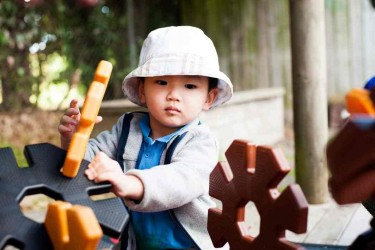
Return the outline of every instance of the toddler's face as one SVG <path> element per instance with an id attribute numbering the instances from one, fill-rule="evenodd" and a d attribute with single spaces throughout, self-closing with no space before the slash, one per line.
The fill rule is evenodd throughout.
<path id="1" fill-rule="evenodd" d="M 143 83 L 140 84 L 139 91 L 140 100 L 147 105 L 150 115 L 150 121 L 151 129 L 171 129 L 172 132 L 180 127 L 185 125 L 197 118 L 201 111 L 209 109 L 217 96 L 217 89 L 209 90 L 208 78 L 201 76 L 158 76 L 156 77 L 149 77 L 145 78 Z"/>

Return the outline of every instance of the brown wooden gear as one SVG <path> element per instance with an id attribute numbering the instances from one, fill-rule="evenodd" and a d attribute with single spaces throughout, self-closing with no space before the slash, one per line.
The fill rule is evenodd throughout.
<path id="1" fill-rule="evenodd" d="M 235 140 L 226 152 L 228 164 L 218 163 L 210 176 L 210 195 L 222 202 L 223 206 L 222 210 L 216 208 L 209 210 L 208 219 L 208 231 L 215 247 L 222 247 L 228 242 L 231 249 L 274 249 L 304 249 L 300 246 L 285 240 L 285 230 L 287 229 L 296 233 L 306 233 L 307 226 L 308 204 L 298 184 L 290 185 L 280 194 L 277 187 L 280 182 L 290 171 L 289 165 L 281 151 L 265 146 L 258 146 L 242 140 Z M 245 224 L 245 206 L 250 201 L 254 202 L 261 218 L 260 231 L 258 237 L 253 237 L 248 234 Z"/>

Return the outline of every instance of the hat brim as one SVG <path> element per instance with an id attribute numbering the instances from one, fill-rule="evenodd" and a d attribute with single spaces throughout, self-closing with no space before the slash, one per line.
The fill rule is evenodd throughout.
<path id="1" fill-rule="evenodd" d="M 126 97 L 132 102 L 138 105 L 143 107 L 147 107 L 146 104 L 141 102 L 139 98 L 138 92 L 139 86 L 139 79 L 145 77 L 151 77 L 169 75 L 182 75 L 182 74 L 173 73 L 165 74 L 145 74 L 137 73 L 142 71 L 141 67 L 139 67 L 127 75 L 123 81 L 122 86 L 123 91 Z M 203 74 L 199 72 L 194 73 L 194 72 L 188 74 L 184 73 L 183 75 L 196 75 L 210 77 L 218 79 L 218 84 L 217 88 L 219 89 L 216 99 L 210 108 L 213 108 L 223 104 L 229 100 L 230 100 L 233 94 L 233 86 L 230 80 L 223 72 L 219 71 L 220 72 L 207 73 Z"/>

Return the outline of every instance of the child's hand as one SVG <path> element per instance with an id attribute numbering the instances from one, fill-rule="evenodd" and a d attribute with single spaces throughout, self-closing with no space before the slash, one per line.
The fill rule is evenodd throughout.
<path id="1" fill-rule="evenodd" d="M 143 198 L 143 190 L 144 192 L 143 184 L 137 177 L 130 175 L 125 175 L 122 171 L 120 166 L 117 161 L 111 159 L 104 152 L 98 152 L 93 161 L 88 165 L 88 169 L 85 170 L 85 173 L 88 179 L 97 182 L 109 181 L 113 185 L 112 191 L 119 197 L 121 197 L 139 200 Z"/>
<path id="2" fill-rule="evenodd" d="M 67 150 L 73 135 L 76 131 L 80 120 L 80 113 L 78 104 L 78 100 L 74 99 L 70 102 L 70 107 L 66 110 L 60 121 L 60 123 L 58 127 L 58 130 L 60 134 L 61 146 L 63 149 Z"/>
<path id="3" fill-rule="evenodd" d="M 116 179 L 115 175 L 124 175 L 118 162 L 108 157 L 105 153 L 101 152 L 98 152 L 92 162 L 88 165 L 88 169 L 85 172 L 89 180 L 93 180 L 96 182 L 110 181 L 110 182 Z"/>
<path id="4" fill-rule="evenodd" d="M 73 99 L 70 103 L 70 107 L 66 110 L 60 121 L 60 123 L 58 127 L 58 130 L 60 134 L 61 148 L 67 150 L 74 133 L 76 132 L 80 119 L 80 112 L 77 99 Z M 100 116 L 99 115 L 96 119 L 95 124 L 96 124 L 102 121 L 102 117 Z"/>

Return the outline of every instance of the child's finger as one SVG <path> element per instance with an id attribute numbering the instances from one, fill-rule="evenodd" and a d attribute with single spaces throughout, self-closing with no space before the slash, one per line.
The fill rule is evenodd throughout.
<path id="1" fill-rule="evenodd" d="M 65 126 L 62 124 L 61 123 L 58 127 L 58 131 L 61 133 L 72 132 L 72 129 L 70 127 L 66 126 Z"/>
<path id="2" fill-rule="evenodd" d="M 66 114 L 70 115 L 74 117 L 75 118 L 79 119 L 80 112 L 79 108 L 78 101 L 77 99 L 72 99 L 72 101 L 70 103 L 70 107 L 66 112 Z M 69 111 L 69 114 L 68 113 Z"/>
<path id="3" fill-rule="evenodd" d="M 72 99 L 70 103 L 70 108 L 79 108 L 78 104 L 78 100 L 76 99 Z"/>
<path id="4" fill-rule="evenodd" d="M 97 116 L 95 121 L 95 125 L 96 124 L 100 123 L 103 119 L 103 117 L 101 116 Z"/>
<path id="5" fill-rule="evenodd" d="M 91 180 L 95 179 L 95 174 L 93 170 L 89 168 L 84 171 L 86 172 L 84 172 L 88 179 Z"/>
<path id="6" fill-rule="evenodd" d="M 80 112 L 78 108 L 69 108 L 65 111 L 65 115 L 70 116 L 75 116 L 80 114 Z"/>
<path id="7" fill-rule="evenodd" d="M 61 118 L 60 123 L 62 125 L 66 125 L 64 126 L 71 125 L 76 126 L 78 125 L 78 121 L 72 117 L 70 116 L 65 115 Z"/>

